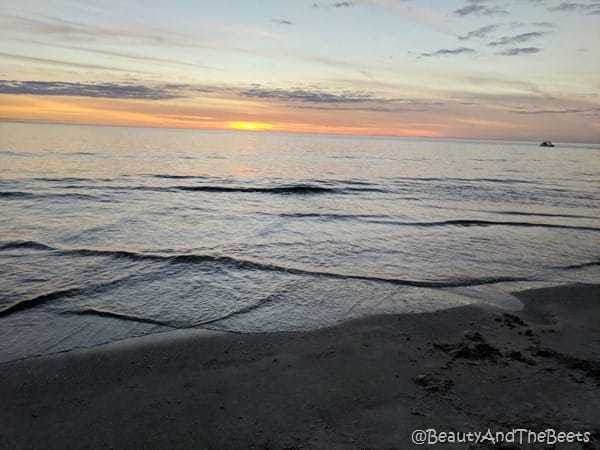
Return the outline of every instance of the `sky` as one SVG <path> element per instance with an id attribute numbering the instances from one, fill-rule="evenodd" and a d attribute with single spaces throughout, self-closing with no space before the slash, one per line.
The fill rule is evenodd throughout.
<path id="1" fill-rule="evenodd" d="M 0 3 L 0 121 L 190 128 L 395 136 L 556 141 L 600 143 L 600 1 L 592 0 L 331 0 L 223 0 L 219 1 L 163 0 L 128 1 L 6 0 Z"/>

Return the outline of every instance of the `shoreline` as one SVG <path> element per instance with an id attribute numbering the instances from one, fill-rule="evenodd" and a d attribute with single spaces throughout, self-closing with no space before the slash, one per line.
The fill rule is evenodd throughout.
<path id="1" fill-rule="evenodd" d="M 29 448 L 115 447 L 124 448 L 410 448 L 411 430 L 431 428 L 461 431 L 507 430 L 524 426 L 539 432 L 549 427 L 557 431 L 591 432 L 592 445 L 600 446 L 600 421 L 597 406 L 600 400 L 600 285 L 578 284 L 515 292 L 525 309 L 507 312 L 477 304 L 418 314 L 396 314 L 354 319 L 332 327 L 311 331 L 243 334 L 197 330 L 171 331 L 0 364 L 0 395 L 6 405 L 0 415 L 0 447 Z"/>
<path id="2" fill-rule="evenodd" d="M 271 331 L 241 331 L 213 328 L 201 326 L 188 328 L 178 328 L 173 326 L 156 324 L 151 322 L 131 320 L 110 313 L 95 315 L 75 313 L 53 315 L 41 320 L 53 321 L 56 325 L 50 329 L 36 330 L 36 341 L 30 341 L 30 325 L 26 320 L 21 324 L 12 324 L 12 332 L 21 330 L 25 332 L 12 335 L 8 330 L 2 337 L 10 342 L 0 352 L 0 365 L 35 358 L 41 358 L 52 355 L 98 348 L 128 342 L 141 344 L 156 334 L 162 340 L 167 340 L 172 336 L 186 336 L 192 337 L 197 334 L 210 335 L 222 333 L 234 335 L 241 334 L 254 334 L 305 333 L 337 327 L 347 323 L 381 316 L 396 315 L 409 315 L 429 313 L 470 305 L 478 305 L 483 308 L 497 309 L 504 312 L 519 311 L 523 309 L 523 304 L 515 294 L 526 290 L 559 286 L 568 282 L 550 281 L 533 281 L 531 282 L 503 282 L 498 285 L 512 285 L 495 292 L 488 291 L 484 292 L 472 291 L 473 287 L 453 288 L 441 290 L 447 294 L 462 297 L 468 301 L 462 305 L 446 305 L 438 309 L 406 312 L 400 311 L 381 312 L 342 319 L 337 322 L 315 328 Z M 72 330 L 84 330 L 81 336 Z M 433 298 L 440 293 L 431 291 Z M 25 340 L 26 345 L 20 345 L 21 340 Z M 17 348 L 10 347 L 17 344 Z"/>

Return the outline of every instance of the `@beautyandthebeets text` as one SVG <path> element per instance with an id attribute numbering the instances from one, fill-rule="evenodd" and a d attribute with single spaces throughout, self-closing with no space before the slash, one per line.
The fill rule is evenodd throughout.
<path id="1" fill-rule="evenodd" d="M 536 431 L 525 428 L 516 428 L 506 431 L 493 431 L 490 429 L 483 431 L 470 431 L 466 432 L 454 431 L 442 431 L 431 428 L 423 430 L 419 429 L 413 431 L 411 438 L 413 443 L 417 445 L 428 445 L 461 443 L 497 445 L 507 443 L 520 445 L 543 444 L 551 445 L 559 443 L 586 443 L 590 442 L 591 432 L 570 432 L 558 431 L 550 428 L 540 431 Z"/>

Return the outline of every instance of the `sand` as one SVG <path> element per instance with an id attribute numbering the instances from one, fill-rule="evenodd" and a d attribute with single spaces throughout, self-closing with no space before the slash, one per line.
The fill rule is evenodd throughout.
<path id="1" fill-rule="evenodd" d="M 244 334 L 168 333 L 63 353 L 0 364 L 0 447 L 5 448 L 368 448 L 412 448 L 411 431 L 432 428 L 442 431 L 508 431 L 514 428 L 590 433 L 588 443 L 555 448 L 600 448 L 600 285 L 572 285 L 518 293 L 526 308 L 513 314 L 486 307 L 469 306 L 431 313 L 374 317 L 348 322 L 332 328 L 302 333 Z M 473 444 L 439 444 L 434 448 L 479 448 Z M 497 448 L 534 448 L 506 445 Z"/>

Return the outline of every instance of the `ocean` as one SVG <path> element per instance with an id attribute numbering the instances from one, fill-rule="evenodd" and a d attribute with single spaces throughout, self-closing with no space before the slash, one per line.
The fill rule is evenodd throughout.
<path id="1" fill-rule="evenodd" d="M 539 142 L 517 142 L 302 135 L 267 133 L 0 123 L 0 362 L 187 327 L 237 332 L 267 332 L 316 329 L 363 316 L 392 313 L 416 313 L 472 304 L 515 310 L 521 306 L 511 291 L 574 282 L 600 282 L 600 145 L 558 143 L 554 148 L 539 147 Z"/>

